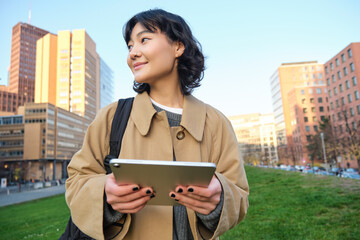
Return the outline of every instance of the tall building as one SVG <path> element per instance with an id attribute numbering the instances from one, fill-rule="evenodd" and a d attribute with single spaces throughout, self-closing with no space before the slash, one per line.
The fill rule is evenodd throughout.
<path id="1" fill-rule="evenodd" d="M 57 37 L 53 34 L 49 33 L 42 38 L 37 41 L 36 54 L 36 63 L 35 86 L 35 103 L 45 103 L 47 102 L 56 105 L 57 87 L 56 83 L 57 73 Z"/>
<path id="2" fill-rule="evenodd" d="M 350 44 L 343 49 L 332 58 L 324 64 L 325 70 L 325 76 L 327 85 L 330 104 L 330 111 L 331 119 L 335 136 L 339 139 L 346 137 L 348 137 L 348 126 L 352 132 L 356 132 L 358 138 L 360 135 L 360 94 L 359 96 L 360 89 L 359 85 L 360 73 L 360 42 Z M 338 160 L 342 161 L 343 167 L 347 167 L 345 164 L 349 163 L 351 167 L 359 167 L 354 155 L 345 149 L 338 153 Z"/>
<path id="3" fill-rule="evenodd" d="M 276 137 L 275 130 L 274 118 L 274 114 L 261 114 L 257 113 L 255 114 L 250 114 L 234 116 L 228 117 L 232 124 L 240 147 L 241 154 L 243 158 L 246 163 L 256 164 L 273 165 L 278 162 Z"/>
<path id="4" fill-rule="evenodd" d="M 114 101 L 114 91 L 113 72 L 110 68 L 101 57 L 100 59 L 100 95 L 99 93 L 100 99 L 100 108 L 102 108 Z"/>
<path id="5" fill-rule="evenodd" d="M 24 105 L 25 102 L 34 102 L 35 74 L 36 46 L 36 41 L 48 33 L 47 31 L 25 23 L 20 22 L 14 26 L 12 30 L 11 57 L 9 76 L 9 86 L 1 91 L 0 96 L 7 98 L 0 101 L 0 111 L 11 112 L 16 112 L 18 107 Z"/>
<path id="6" fill-rule="evenodd" d="M 113 81 L 112 71 L 99 56 L 96 50 L 96 44 L 84 30 L 73 30 L 72 32 L 68 31 L 59 31 L 57 36 L 50 34 L 38 40 L 36 74 L 36 87 L 35 102 L 39 103 L 44 102 L 49 102 L 68 111 L 72 112 L 84 117 L 89 120 L 94 119 L 97 111 L 104 105 L 106 105 L 112 101 Z"/>
<path id="7" fill-rule="evenodd" d="M 325 87 L 323 69 L 323 64 L 320 64 L 315 61 L 311 61 L 309 62 L 285 63 L 280 66 L 271 77 L 270 80 L 273 108 L 275 117 L 275 126 L 278 145 L 278 150 L 279 160 L 284 163 L 292 164 L 293 160 L 291 151 L 292 141 L 292 134 L 293 128 L 291 124 L 290 107 L 290 103 L 288 97 L 289 92 L 295 88 L 305 91 L 305 89 L 311 86 L 316 86 L 319 88 Z"/>

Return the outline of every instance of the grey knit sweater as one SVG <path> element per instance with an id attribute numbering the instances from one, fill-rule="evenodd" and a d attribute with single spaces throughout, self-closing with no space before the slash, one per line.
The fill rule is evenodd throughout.
<path id="1" fill-rule="evenodd" d="M 173 240 L 190 240 L 194 239 L 191 230 L 187 215 L 186 207 L 182 206 L 173 206 Z M 214 232 L 217 227 L 221 213 L 223 204 L 223 194 L 222 192 L 220 202 L 214 211 L 212 211 L 209 215 L 205 215 L 197 213 L 196 214 L 199 219 L 210 231 Z M 116 222 L 122 218 L 124 215 L 112 209 L 110 205 L 106 203 L 106 199 L 104 199 L 104 227 L 108 226 L 112 223 Z M 165 110 L 155 105 L 153 105 L 157 112 L 165 111 L 170 127 L 174 127 L 180 125 L 182 115 L 173 113 Z M 176 161 L 175 154 L 173 160 Z"/>

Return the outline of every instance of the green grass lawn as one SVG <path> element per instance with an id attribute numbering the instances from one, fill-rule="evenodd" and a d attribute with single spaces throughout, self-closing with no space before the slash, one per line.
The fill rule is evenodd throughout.
<path id="1" fill-rule="evenodd" d="M 356 180 L 297 173 L 278 170 L 250 167 L 246 167 L 250 189 L 250 207 L 244 221 L 221 237 L 221 240 L 244 239 L 292 239 L 330 239 L 360 239 L 360 181 Z M 57 239 L 64 230 L 70 214 L 63 196 L 57 196 L 27 203 L 0 208 L 0 239 Z"/>
<path id="2" fill-rule="evenodd" d="M 272 169 L 266 169 L 251 167 L 246 167 L 250 189 L 250 194 L 249 198 L 250 206 L 245 220 L 236 227 L 225 234 L 221 239 L 294 239 L 324 239 L 328 240 L 335 239 L 360 239 L 360 181 L 351 179 L 343 179 L 332 176 L 323 176 L 311 174 L 305 174 Z"/>

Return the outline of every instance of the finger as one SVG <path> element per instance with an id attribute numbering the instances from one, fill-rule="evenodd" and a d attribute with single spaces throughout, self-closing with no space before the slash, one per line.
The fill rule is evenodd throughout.
<path id="1" fill-rule="evenodd" d="M 122 203 L 118 203 L 111 205 L 113 209 L 118 211 L 122 213 L 135 213 L 139 211 L 144 207 L 145 207 L 146 203 L 150 200 L 150 196 L 146 196 L 135 200 L 131 202 Z"/>
<path id="2" fill-rule="evenodd" d="M 176 187 L 175 192 L 178 193 L 182 193 L 186 191 L 186 187 L 184 186 L 179 185 L 179 186 Z"/>
<path id="3" fill-rule="evenodd" d="M 214 176 L 213 177 L 209 185 L 206 187 L 195 186 L 191 185 L 187 187 L 187 192 L 190 193 L 197 195 L 198 195 L 209 198 L 212 197 L 212 196 L 220 193 L 221 195 L 222 188 L 221 190 L 221 185 L 218 179 Z"/>
<path id="4" fill-rule="evenodd" d="M 123 203 L 132 202 L 140 198 L 147 196 L 152 196 L 153 192 L 151 188 L 143 188 L 139 190 L 137 190 L 126 195 L 121 195 L 121 196 L 109 194 L 108 196 L 107 194 L 107 202 L 112 205 L 112 204 L 119 203 Z"/>
<path id="5" fill-rule="evenodd" d="M 193 210 L 202 214 L 208 214 L 216 208 L 217 204 L 211 201 L 200 201 L 193 198 L 187 196 L 187 194 L 178 194 L 174 192 L 170 192 L 169 196 L 176 201 L 177 201 L 181 204 Z"/>
<path id="6" fill-rule="evenodd" d="M 199 207 L 193 205 L 187 204 L 189 203 L 179 201 L 180 204 L 201 214 L 206 215 L 210 214 L 216 207 L 216 205 L 214 208 L 212 207 L 207 208 Z"/>
<path id="7" fill-rule="evenodd" d="M 106 178 L 105 187 L 105 192 L 107 195 L 112 194 L 112 195 L 121 196 L 126 195 L 132 192 L 134 192 L 140 189 L 139 185 L 135 184 L 125 184 L 119 185 L 117 184 L 113 175 L 114 174 L 109 174 L 107 180 Z"/>

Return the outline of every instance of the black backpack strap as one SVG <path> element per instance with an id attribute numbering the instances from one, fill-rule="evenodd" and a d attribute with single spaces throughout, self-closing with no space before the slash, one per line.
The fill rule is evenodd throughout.
<path id="1" fill-rule="evenodd" d="M 122 140 L 127 124 L 131 111 L 134 98 L 132 97 L 133 98 L 119 99 L 117 107 L 112 123 L 110 137 L 110 153 L 105 157 L 104 162 L 105 167 L 107 174 L 111 173 L 110 165 L 109 163 L 111 159 L 116 158 L 118 157 L 121 149 L 121 146 Z"/>

